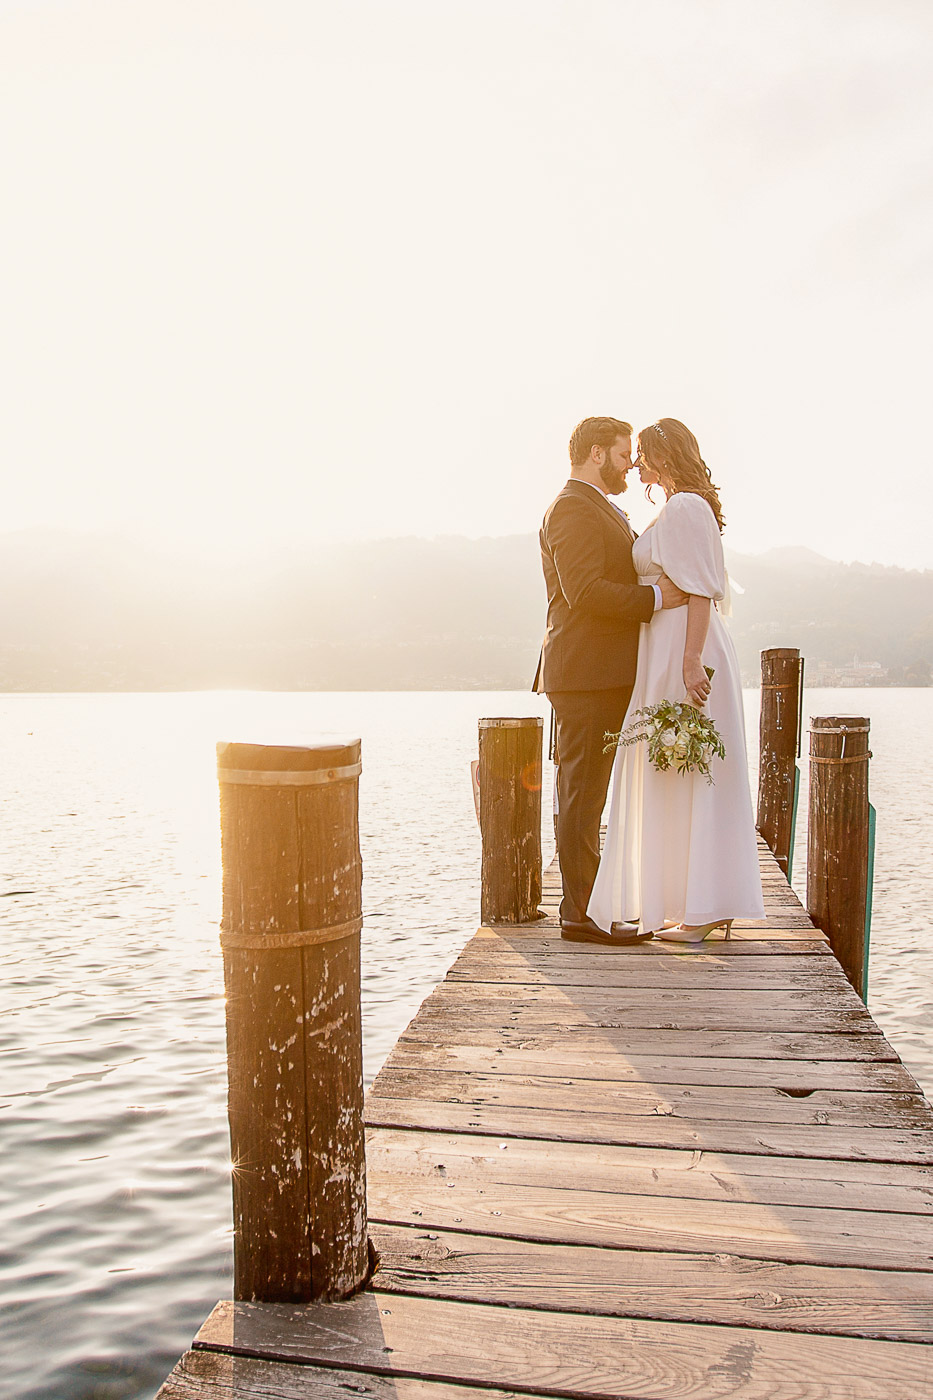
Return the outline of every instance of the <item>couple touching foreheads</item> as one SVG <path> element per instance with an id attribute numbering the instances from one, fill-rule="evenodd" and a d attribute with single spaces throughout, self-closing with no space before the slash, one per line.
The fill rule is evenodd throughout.
<path id="1" fill-rule="evenodd" d="M 740 675 L 734 646 L 720 614 L 727 588 L 721 539 L 723 520 L 719 497 L 693 434 L 679 421 L 665 417 L 638 433 L 636 463 L 632 461 L 632 425 L 611 417 L 583 419 L 570 438 L 571 477 L 545 514 L 540 539 L 548 599 L 547 628 L 534 689 L 546 692 L 555 713 L 557 744 L 557 843 L 563 890 L 560 917 L 563 938 L 617 945 L 637 944 L 654 936 L 679 942 L 699 941 L 721 927 L 728 938 L 733 920 L 764 918 L 756 838 L 748 782 Z M 700 772 L 660 771 L 651 764 L 644 740 L 606 752 L 606 735 L 620 733 L 644 707 L 685 700 L 711 718 L 725 746 L 725 757 L 711 760 L 712 783 Z M 625 491 L 633 464 L 647 488 L 659 486 L 667 499 L 655 521 L 637 537 L 623 512 L 609 500 Z M 613 787 L 605 844 L 600 856 L 598 831 L 611 775 Z"/>

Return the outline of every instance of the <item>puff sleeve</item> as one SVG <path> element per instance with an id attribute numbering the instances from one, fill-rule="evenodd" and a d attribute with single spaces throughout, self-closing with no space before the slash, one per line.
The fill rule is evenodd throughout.
<path id="1" fill-rule="evenodd" d="M 674 495 L 661 512 L 653 528 L 652 556 L 670 579 L 685 592 L 719 601 L 724 598 L 726 591 L 725 567 L 721 535 L 712 509 L 702 497 L 693 493 L 683 492 Z"/>

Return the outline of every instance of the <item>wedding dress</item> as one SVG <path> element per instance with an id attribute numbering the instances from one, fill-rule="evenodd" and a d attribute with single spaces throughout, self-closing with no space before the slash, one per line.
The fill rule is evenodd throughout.
<path id="1" fill-rule="evenodd" d="M 645 930 L 658 930 L 666 920 L 698 926 L 722 918 L 760 919 L 764 917 L 759 864 L 748 777 L 740 675 L 734 644 L 715 603 L 724 599 L 727 587 L 720 533 L 712 509 L 701 496 L 686 492 L 673 495 L 652 525 L 634 542 L 633 557 L 640 583 L 652 583 L 664 572 L 682 591 L 712 598 L 709 627 L 702 655 L 703 664 L 715 670 L 706 709 L 724 741 L 726 757 L 711 759 L 712 786 L 701 773 L 658 772 L 648 761 L 646 741 L 618 748 L 614 761 L 611 804 L 605 844 L 587 913 L 605 931 L 614 920 L 640 921 Z M 631 723 L 637 710 L 664 700 L 681 701 L 686 695 L 682 672 L 688 608 L 657 610 L 650 621 L 641 625 L 636 680 L 624 725 Z"/>

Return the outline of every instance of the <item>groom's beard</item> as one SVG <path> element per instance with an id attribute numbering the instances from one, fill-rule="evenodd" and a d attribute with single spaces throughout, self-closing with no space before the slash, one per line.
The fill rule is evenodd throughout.
<path id="1" fill-rule="evenodd" d="M 607 492 L 612 495 L 621 494 L 627 489 L 627 473 L 607 461 L 599 466 L 599 473 Z"/>

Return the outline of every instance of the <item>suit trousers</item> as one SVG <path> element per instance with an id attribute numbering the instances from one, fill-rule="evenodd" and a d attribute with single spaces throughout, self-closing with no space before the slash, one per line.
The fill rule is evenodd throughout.
<path id="1" fill-rule="evenodd" d="M 604 753 L 605 733 L 617 733 L 621 728 L 632 692 L 632 686 L 591 691 L 560 691 L 547 694 L 556 717 L 558 780 L 557 844 L 563 894 L 560 909 L 561 921 L 579 922 L 584 919 L 599 862 L 599 831 L 615 752 Z"/>

